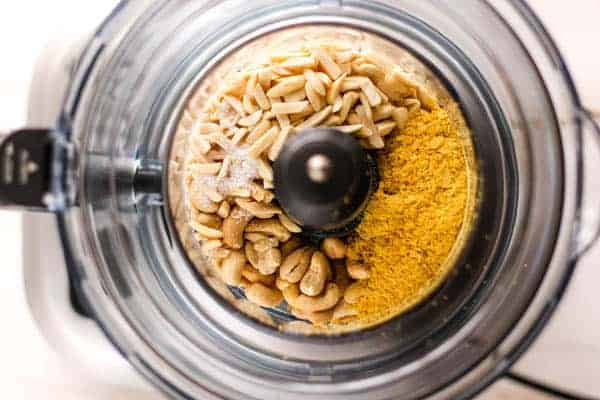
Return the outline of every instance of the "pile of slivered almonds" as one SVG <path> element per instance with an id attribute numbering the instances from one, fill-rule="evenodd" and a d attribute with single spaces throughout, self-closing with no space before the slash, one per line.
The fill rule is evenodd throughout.
<path id="1" fill-rule="evenodd" d="M 201 246 L 202 253 L 213 266 L 220 270 L 223 281 L 228 285 L 244 288 L 248 300 L 263 307 L 277 307 L 285 300 L 291 313 L 300 318 L 319 324 L 335 323 L 356 315 L 352 290 L 347 290 L 354 281 L 369 279 L 369 271 L 358 267 L 347 268 L 345 261 L 346 243 L 342 238 L 328 238 L 317 248 L 307 244 L 301 237 L 302 229 L 285 214 L 275 201 L 272 164 L 290 136 L 305 128 L 328 126 L 356 137 L 366 149 L 384 149 L 384 138 L 396 131 L 401 131 L 412 114 L 422 108 L 432 109 L 437 101 L 401 68 L 381 60 L 375 55 L 349 49 L 337 44 L 320 44 L 313 47 L 272 55 L 269 63 L 252 67 L 229 77 L 204 105 L 190 131 L 184 174 L 184 182 L 191 226 Z"/>

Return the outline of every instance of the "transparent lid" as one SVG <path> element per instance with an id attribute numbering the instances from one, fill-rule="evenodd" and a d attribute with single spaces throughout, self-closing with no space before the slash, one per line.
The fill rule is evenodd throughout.
<path id="1" fill-rule="evenodd" d="M 417 398 L 430 395 L 436 398 L 456 398 L 480 389 L 509 364 L 547 316 L 548 304 L 553 304 L 570 272 L 574 223 L 579 205 L 577 153 L 578 139 L 578 103 L 566 70 L 533 16 L 519 1 L 469 1 L 458 9 L 450 2 L 352 1 L 233 1 L 146 2 L 124 3 L 99 30 L 93 43 L 103 43 L 94 67 L 72 109 L 72 139 L 80 155 L 75 173 L 79 205 L 63 213 L 66 239 L 81 279 L 81 293 L 89 300 L 98 321 L 126 357 L 145 375 L 174 397 L 211 398 L 362 399 Z M 344 27 L 404 50 L 432 70 L 460 106 L 472 133 L 479 174 L 479 215 L 452 271 L 437 291 L 417 308 L 383 324 L 349 334 L 304 336 L 272 328 L 272 316 L 263 312 L 263 323 L 238 312 L 252 306 L 222 291 L 228 301 L 214 291 L 221 283 L 199 278 L 177 229 L 178 220 L 169 207 L 176 205 L 176 165 L 169 163 L 171 151 L 180 145 L 177 127 L 189 98 L 211 70 L 237 50 L 256 39 L 285 28 Z"/>

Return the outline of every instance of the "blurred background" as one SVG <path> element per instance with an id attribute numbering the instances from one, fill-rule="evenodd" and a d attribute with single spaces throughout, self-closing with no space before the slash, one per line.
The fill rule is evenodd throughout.
<path id="1" fill-rule="evenodd" d="M 118 374 L 112 379 L 95 380 L 93 376 L 84 378 L 78 374 L 77 365 L 66 363 L 55 353 L 38 331 L 27 307 L 22 270 L 22 254 L 28 243 L 22 239 L 21 215 L 0 211 L 0 247 L 3 263 L 0 285 L 0 313 L 4 322 L 0 331 L 0 385 L 3 397 L 9 399 L 151 399 L 160 397 L 133 373 Z M 558 313 L 540 338 L 514 370 L 519 374 L 562 390 L 580 394 L 584 398 L 600 398 L 600 290 L 600 249 L 598 245 L 581 263 Z M 98 25 L 116 4 L 115 0 L 80 1 L 76 0 L 22 0 L 15 2 L 2 1 L 0 10 L 0 131 L 24 125 L 30 81 L 37 58 L 50 40 L 66 40 Z M 566 2 L 542 0 L 530 0 L 531 4 L 550 30 L 566 58 L 585 105 L 600 119 L 600 49 L 597 42 L 600 37 L 600 0 L 573 0 Z M 541 394 L 513 381 L 503 380 L 482 395 L 481 399 L 545 399 L 560 398 Z M 97 371 L 98 376 L 109 377 L 112 371 Z"/>

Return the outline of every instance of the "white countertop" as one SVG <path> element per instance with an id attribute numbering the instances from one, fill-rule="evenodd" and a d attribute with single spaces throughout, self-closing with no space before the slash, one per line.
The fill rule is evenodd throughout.
<path id="1" fill-rule="evenodd" d="M 4 263 L 3 277 L 0 281 L 0 312 L 5 322 L 0 333 L 0 383 L 5 399 L 108 399 L 155 398 L 150 389 L 135 390 L 119 384 L 93 389 L 81 385 L 74 374 L 54 355 L 34 325 L 26 304 L 21 264 L 21 220 L 19 215 L 0 211 L 0 240 Z M 541 337 L 517 365 L 515 371 L 562 388 L 600 398 L 600 290 L 600 244 L 581 260 L 568 291 L 555 316 Z M 41 52 L 48 37 L 58 32 L 67 32 L 78 24 L 79 18 L 83 13 L 106 14 L 115 0 L 78 1 L 74 0 L 21 0 L 0 5 L 0 48 L 3 54 L 0 63 L 0 129 L 20 126 L 24 120 L 29 81 L 37 55 Z M 585 105 L 600 117 L 600 48 L 597 43 L 600 36 L 600 3 L 596 0 L 573 0 L 566 2 L 543 0 L 531 0 L 531 4 L 540 15 L 557 41 L 564 54 L 574 76 Z M 540 399 L 535 394 L 521 391 L 517 386 L 503 381 L 481 396 L 485 399 Z"/>

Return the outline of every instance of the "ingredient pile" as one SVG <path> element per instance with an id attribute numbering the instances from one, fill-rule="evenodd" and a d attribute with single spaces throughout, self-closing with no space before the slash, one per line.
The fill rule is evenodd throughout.
<path id="1" fill-rule="evenodd" d="M 452 265 L 450 258 L 464 225 L 473 184 L 470 178 L 468 155 L 469 140 L 460 128 L 461 115 L 454 103 L 441 105 L 436 93 L 411 76 L 411 72 L 375 52 L 362 50 L 341 41 L 325 41 L 269 54 L 269 60 L 230 74 L 227 80 L 219 83 L 207 102 L 191 104 L 183 117 L 190 121 L 183 180 L 190 225 L 205 257 L 227 286 L 243 288 L 248 301 L 263 307 L 280 308 L 323 329 L 339 327 L 364 327 L 385 321 L 411 308 L 437 288 Z M 272 167 L 288 138 L 303 129 L 321 126 L 332 127 L 355 138 L 378 159 L 381 182 L 370 201 L 359 226 L 345 238 L 327 238 L 317 245 L 303 238 L 301 227 L 285 214 L 275 199 Z"/>

